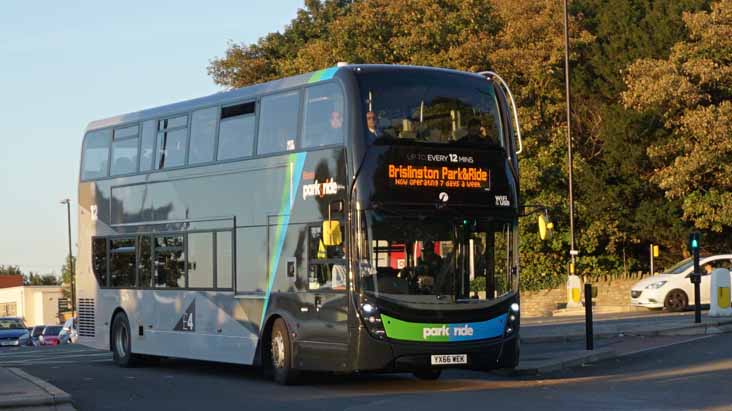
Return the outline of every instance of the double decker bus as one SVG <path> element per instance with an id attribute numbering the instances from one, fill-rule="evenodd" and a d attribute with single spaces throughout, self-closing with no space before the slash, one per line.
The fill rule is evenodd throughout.
<path id="1" fill-rule="evenodd" d="M 92 122 L 87 128 L 83 143 L 78 197 L 79 217 L 78 297 L 80 343 L 112 351 L 115 362 L 124 367 L 149 357 L 175 357 L 260 366 L 280 383 L 294 382 L 301 370 L 349 372 L 412 372 L 418 378 L 435 379 L 444 368 L 459 367 L 481 370 L 515 367 L 519 358 L 519 268 L 518 245 L 520 135 L 510 92 L 501 78 L 492 73 L 479 74 L 427 67 L 345 64 L 323 70 Z"/>

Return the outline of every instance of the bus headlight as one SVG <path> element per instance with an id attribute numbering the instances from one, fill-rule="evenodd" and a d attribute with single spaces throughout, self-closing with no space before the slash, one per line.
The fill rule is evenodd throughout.
<path id="1" fill-rule="evenodd" d="M 512 303 L 507 314 L 507 318 L 505 331 L 504 335 L 508 335 L 514 332 L 518 327 L 518 323 L 520 315 L 519 310 L 519 303 Z"/>
<path id="2" fill-rule="evenodd" d="M 384 331 L 382 320 L 380 316 L 378 307 L 373 304 L 365 301 L 360 307 L 360 313 L 365 327 L 371 335 L 380 339 L 385 337 L 385 329 Z"/>

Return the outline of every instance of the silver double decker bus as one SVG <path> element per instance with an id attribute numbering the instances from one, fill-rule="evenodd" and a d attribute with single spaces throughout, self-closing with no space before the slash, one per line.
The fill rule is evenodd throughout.
<path id="1" fill-rule="evenodd" d="M 378 65 L 341 65 L 319 71 L 91 122 L 84 135 L 78 193 L 79 223 L 78 284 L 79 342 L 113 352 L 114 361 L 124 367 L 146 358 L 175 357 L 260 366 L 279 383 L 293 383 L 301 370 L 344 372 L 411 372 L 418 378 L 435 379 L 444 368 L 459 367 L 481 370 L 515 367 L 519 358 L 519 267 L 518 244 L 520 135 L 510 92 L 498 75 L 423 67 Z"/>

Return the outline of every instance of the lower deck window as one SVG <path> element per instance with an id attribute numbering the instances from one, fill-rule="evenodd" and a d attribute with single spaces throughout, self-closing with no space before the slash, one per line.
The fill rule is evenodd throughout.
<path id="1" fill-rule="evenodd" d="M 107 240 L 104 238 L 94 238 L 92 241 L 92 267 L 96 278 L 99 285 L 103 287 L 107 286 Z"/>
<path id="2" fill-rule="evenodd" d="M 155 237 L 154 264 L 154 283 L 156 288 L 183 288 L 186 286 L 185 281 L 185 267 L 184 240 L 184 236 L 164 236 L 162 237 Z"/>
<path id="3" fill-rule="evenodd" d="M 136 248 L 136 239 L 131 238 L 127 239 L 114 239 L 110 240 L 110 287 L 124 287 L 126 288 L 135 286 Z"/>

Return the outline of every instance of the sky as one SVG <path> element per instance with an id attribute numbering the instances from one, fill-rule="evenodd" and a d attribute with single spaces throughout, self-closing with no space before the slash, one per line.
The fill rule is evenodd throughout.
<path id="1" fill-rule="evenodd" d="M 66 206 L 59 203 L 64 198 L 71 198 L 72 251 L 75 256 L 77 247 L 77 185 L 81 142 L 86 125 L 94 120 L 211 94 L 223 90 L 206 74 L 210 59 L 224 56 L 229 42 L 252 44 L 269 32 L 282 31 L 304 4 L 304 0 L 222 0 L 211 2 L 187 0 L 169 1 L 131 0 L 112 2 L 68 0 L 63 2 L 46 0 L 32 1 L 4 0 L 0 17 L 0 265 L 18 265 L 23 272 L 59 273 L 68 253 Z"/>

